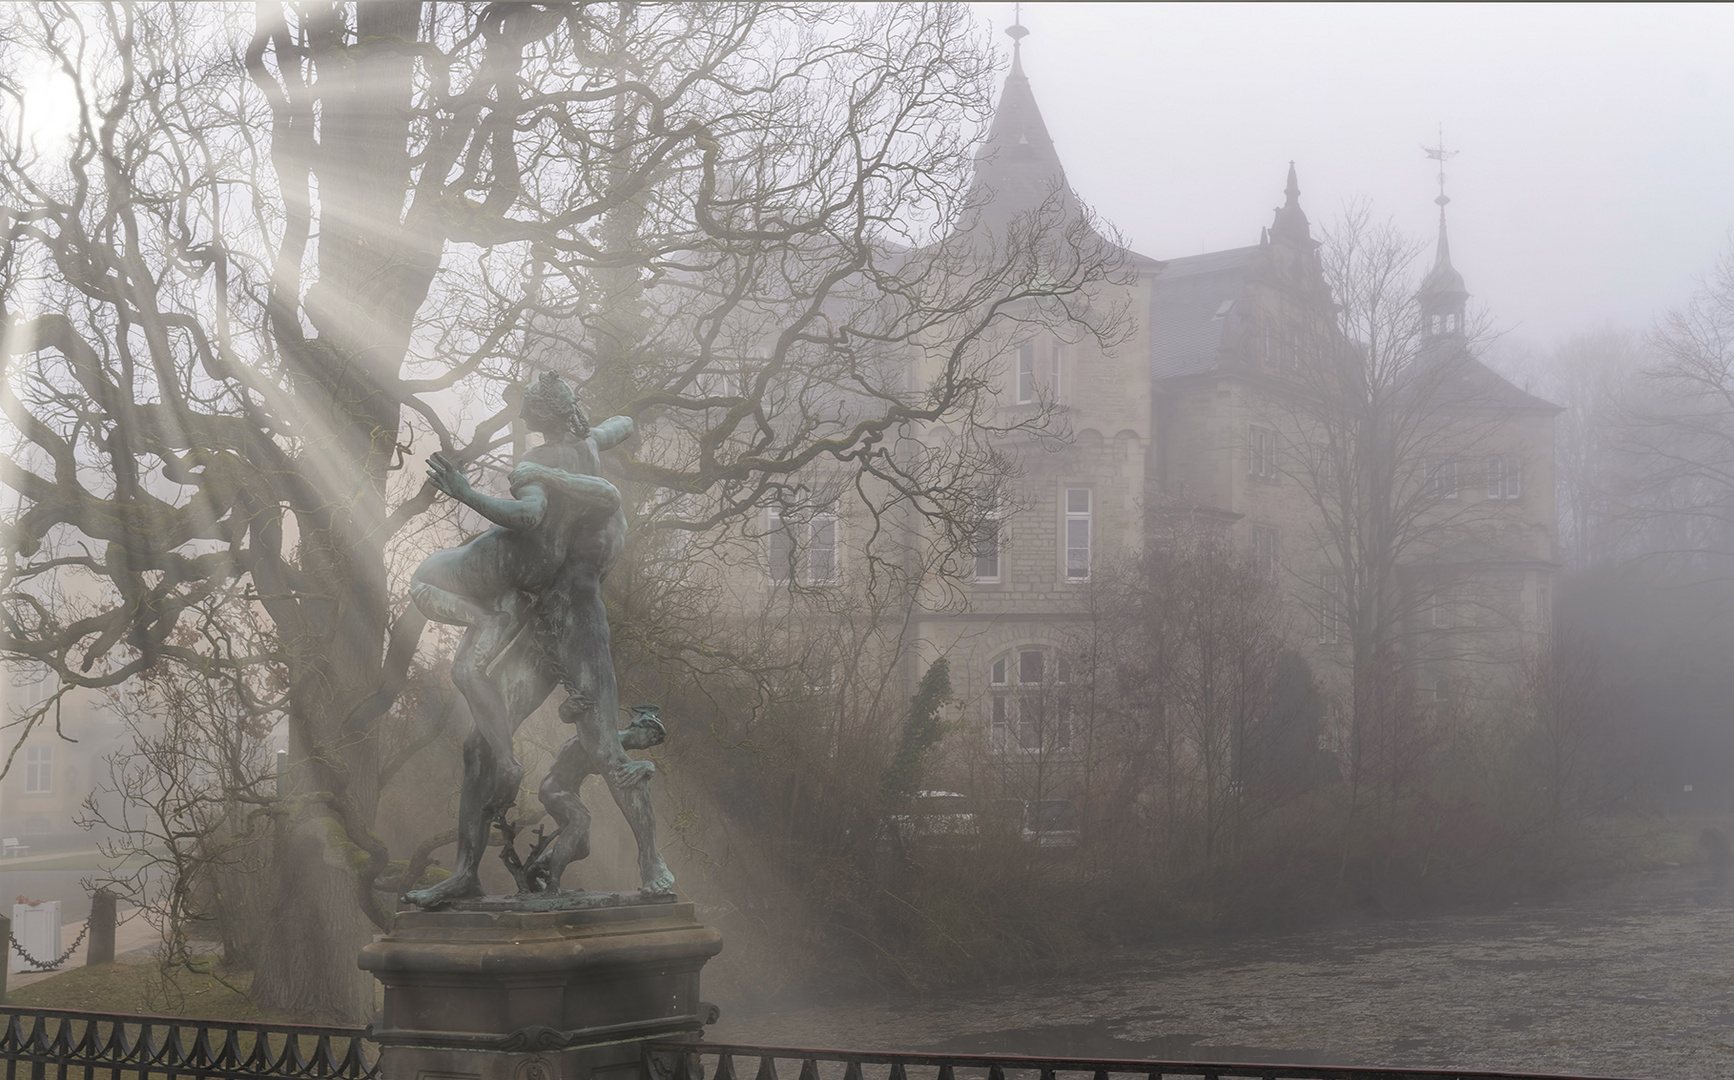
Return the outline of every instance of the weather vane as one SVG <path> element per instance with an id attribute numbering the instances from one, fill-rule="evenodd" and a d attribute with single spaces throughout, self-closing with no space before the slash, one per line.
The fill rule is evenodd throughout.
<path id="1" fill-rule="evenodd" d="M 1440 193 L 1435 200 L 1436 204 L 1443 207 L 1451 201 L 1445 194 L 1445 163 L 1460 152 L 1445 149 L 1441 124 L 1439 128 L 1438 139 L 1438 145 L 1433 147 L 1421 146 L 1428 158 L 1439 162 L 1438 181 Z"/>

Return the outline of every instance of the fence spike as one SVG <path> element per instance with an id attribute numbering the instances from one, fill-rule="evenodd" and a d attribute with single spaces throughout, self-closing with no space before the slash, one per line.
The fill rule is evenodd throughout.
<path id="1" fill-rule="evenodd" d="M 774 1059 L 769 1054 L 765 1054 L 760 1057 L 760 1064 L 754 1080 L 778 1080 Z"/>
<path id="2" fill-rule="evenodd" d="M 733 1055 L 726 1051 L 719 1052 L 714 1080 L 737 1080 L 733 1062 Z"/>
<path id="3" fill-rule="evenodd" d="M 892 1063 L 890 1071 L 887 1080 L 908 1080 L 906 1068 L 900 1060 Z"/>
<path id="4" fill-rule="evenodd" d="M 321 1077 L 334 1077 L 338 1071 L 337 1064 L 333 1054 L 329 1034 L 321 1034 L 317 1040 L 311 1065 L 315 1075 Z"/>
<path id="5" fill-rule="evenodd" d="M 804 1058 L 798 1080 L 819 1080 L 817 1068 L 816 1059 L 809 1057 Z"/>

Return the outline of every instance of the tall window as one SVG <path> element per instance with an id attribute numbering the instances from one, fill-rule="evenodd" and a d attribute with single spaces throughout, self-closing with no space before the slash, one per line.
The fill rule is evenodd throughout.
<path id="1" fill-rule="evenodd" d="M 53 747 L 27 747 L 25 753 L 25 793 L 30 794 L 43 794 L 52 792 L 53 760 Z"/>
<path id="2" fill-rule="evenodd" d="M 1539 632 L 1544 635 L 1550 634 L 1552 627 L 1552 604 L 1551 589 L 1547 586 L 1539 586 L 1537 596 L 1537 620 Z"/>
<path id="3" fill-rule="evenodd" d="M 1065 576 L 1068 581 L 1088 580 L 1091 571 L 1092 489 L 1085 487 L 1069 487 L 1064 490 L 1064 528 Z"/>
<path id="4" fill-rule="evenodd" d="M 1249 474 L 1256 479 L 1275 481 L 1277 477 L 1277 438 L 1275 432 L 1252 425 L 1249 429 Z"/>
<path id="5" fill-rule="evenodd" d="M 1347 629 L 1342 592 L 1342 577 L 1335 571 L 1326 571 L 1321 574 L 1319 609 L 1320 615 L 1320 642 L 1330 644 L 1341 643 Z"/>
<path id="6" fill-rule="evenodd" d="M 802 529 L 798 522 L 786 519 L 782 508 L 773 506 L 767 510 L 767 572 L 772 583 L 784 583 L 799 579 L 809 585 L 832 584 L 839 580 L 838 514 L 834 506 L 815 512 Z M 804 543 L 798 542 L 798 534 L 803 532 Z"/>
<path id="7" fill-rule="evenodd" d="M 1434 629 L 1450 629 L 1454 623 L 1452 605 L 1449 596 L 1440 591 L 1436 591 L 1428 599 L 1427 624 Z"/>
<path id="8" fill-rule="evenodd" d="M 1505 499 L 1512 500 L 1520 498 L 1522 493 L 1522 459 L 1515 456 L 1498 456 L 1489 459 L 1487 475 L 1487 497 L 1491 499 Z"/>
<path id="9" fill-rule="evenodd" d="M 767 512 L 767 567 L 770 580 L 774 583 L 788 582 L 793 579 L 795 556 L 795 538 L 791 527 L 785 523 L 781 507 L 771 506 Z"/>
<path id="10" fill-rule="evenodd" d="M 1279 541 L 1278 532 L 1275 528 L 1255 526 L 1252 528 L 1253 556 L 1255 565 L 1272 579 L 1276 578 L 1280 565 Z"/>
<path id="11" fill-rule="evenodd" d="M 1069 685 L 1071 665 L 1063 658 L 1052 658 L 1043 648 L 1024 648 L 995 660 L 990 668 L 990 739 L 993 752 L 1013 750 L 1035 752 L 1068 748 L 1072 738 Z"/>
<path id="12" fill-rule="evenodd" d="M 1031 342 L 1018 346 L 1017 357 L 1016 384 L 1016 399 L 1018 404 L 1028 404 L 1036 401 L 1037 389 L 1035 366 L 1035 347 Z"/>
<path id="13" fill-rule="evenodd" d="M 1439 676 L 1434 679 L 1431 689 L 1430 703 L 1435 714 L 1442 714 L 1449 706 L 1451 698 L 1451 686 L 1449 678 L 1443 676 Z"/>
<path id="14" fill-rule="evenodd" d="M 1456 459 L 1444 456 L 1428 456 L 1423 459 L 1425 474 L 1424 487 L 1425 495 L 1430 498 L 1452 500 L 1458 497 L 1458 472 Z"/>
<path id="15" fill-rule="evenodd" d="M 838 517 L 835 507 L 828 507 L 814 515 L 808 526 L 809 541 L 805 568 L 807 584 L 830 584 L 839 581 Z"/>
<path id="16" fill-rule="evenodd" d="M 986 500 L 986 508 L 977 529 L 975 540 L 975 581 L 985 583 L 998 583 L 1001 576 L 1001 511 L 997 495 L 989 495 Z"/>
<path id="17" fill-rule="evenodd" d="M 1065 361 L 1063 345 L 1054 342 L 1051 349 L 1050 366 L 1050 379 L 1052 399 L 1056 403 L 1064 400 L 1063 395 L 1065 371 Z"/>

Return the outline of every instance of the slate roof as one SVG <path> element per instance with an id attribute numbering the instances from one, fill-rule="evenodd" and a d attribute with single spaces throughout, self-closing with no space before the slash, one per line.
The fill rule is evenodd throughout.
<path id="1" fill-rule="evenodd" d="M 1217 368 L 1224 344 L 1224 334 L 1235 305 L 1245 293 L 1247 280 L 1264 249 L 1256 245 L 1167 260 L 1151 283 L 1151 368 L 1153 377 L 1160 379 L 1209 371 Z"/>
<path id="2" fill-rule="evenodd" d="M 1472 356 L 1460 356 L 1447 361 L 1452 367 L 1437 384 L 1435 391 L 1465 404 L 1505 409 L 1557 413 L 1563 411 L 1562 407 L 1524 391 Z"/>

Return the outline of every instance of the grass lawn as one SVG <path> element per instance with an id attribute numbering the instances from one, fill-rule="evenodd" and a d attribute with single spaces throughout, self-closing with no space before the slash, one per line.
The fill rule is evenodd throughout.
<path id="1" fill-rule="evenodd" d="M 84 849 L 65 853 L 52 857 L 32 857 L 27 861 L 22 859 L 0 862 L 0 871 L 17 872 L 71 870 L 87 870 L 94 871 L 115 868 L 117 864 L 96 849 Z M 139 864 L 147 858 L 143 852 L 135 852 L 121 860 L 121 864 Z"/>
<path id="2" fill-rule="evenodd" d="M 244 995 L 253 975 L 249 971 L 223 972 L 223 978 L 244 992 L 238 993 L 207 974 L 179 971 L 167 987 L 162 984 L 155 964 L 114 963 L 76 968 L 7 993 L 5 1004 L 12 1005 L 222 1020 L 293 1020 L 297 1018 L 264 1014 Z"/>

